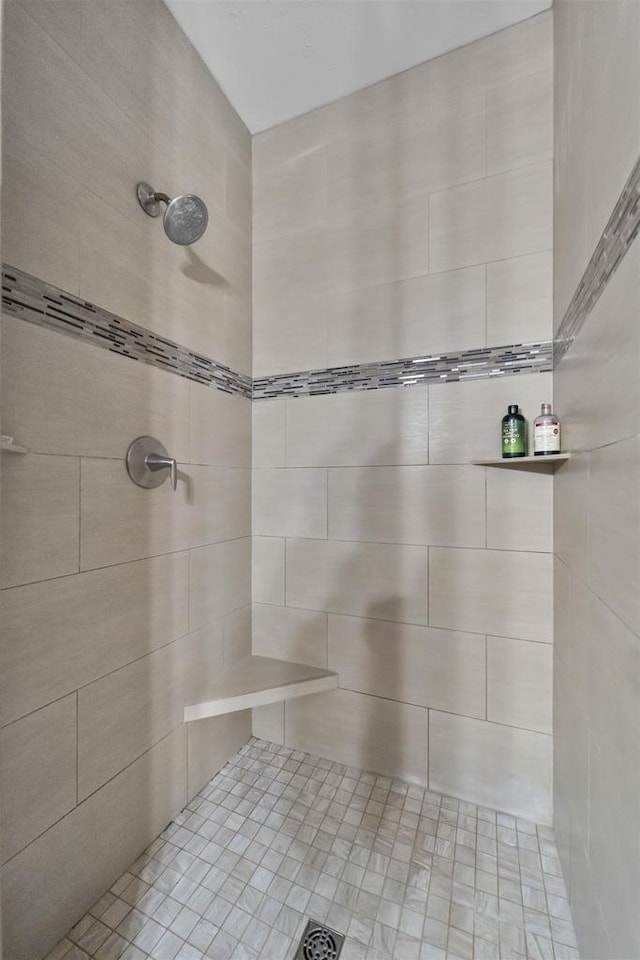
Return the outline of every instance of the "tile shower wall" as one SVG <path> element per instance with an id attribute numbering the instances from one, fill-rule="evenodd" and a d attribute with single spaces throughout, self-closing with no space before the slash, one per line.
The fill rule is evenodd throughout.
<path id="1" fill-rule="evenodd" d="M 640 719 L 640 608 L 637 595 L 640 572 L 640 509 L 638 499 L 640 412 L 638 365 L 640 346 L 640 243 L 636 238 L 555 371 L 554 386 L 557 405 L 563 417 L 566 443 L 576 454 L 555 477 L 555 681 L 554 704 L 556 829 L 581 955 L 588 958 L 639 957 L 640 929 L 636 892 L 640 884 L 640 752 L 637 735 Z M 626 181 L 640 157 L 640 117 L 636 108 L 640 81 L 640 7 L 633 1 L 578 3 L 555 2 L 556 76 L 555 323 L 558 328 Z"/>
<path id="2" fill-rule="evenodd" d="M 254 711 L 255 734 L 302 749 L 547 823 L 551 821 L 552 477 L 545 473 L 475 467 L 469 461 L 498 454 L 498 424 L 508 402 L 519 402 L 531 419 L 551 396 L 550 372 L 402 388 L 260 400 L 253 403 L 253 651 L 329 667 L 340 673 L 338 690 Z M 253 138 L 254 211 L 254 377 L 549 339 L 552 326 L 552 59 L 551 14 L 544 14 Z"/>
<path id="3" fill-rule="evenodd" d="M 5 957 L 35 960 L 83 913 L 250 733 L 248 713 L 183 726 L 182 706 L 224 661 L 247 652 L 250 642 L 250 402 L 11 317 L 3 318 L 2 431 L 31 449 L 29 455 L 2 457 L 2 661 L 0 669 L 0 745 L 2 752 L 2 894 Z M 251 374 L 251 139 L 160 0 L 76 2 L 72 0 L 11 0 L 4 5 L 3 257 L 9 264 L 243 373 Z M 170 245 L 159 222 L 146 218 L 135 201 L 135 183 L 142 178 L 169 194 L 196 191 L 208 203 L 212 225 L 196 247 Z M 147 433 L 158 437 L 180 464 L 178 492 L 138 489 L 127 478 L 123 457 L 132 438 Z"/>

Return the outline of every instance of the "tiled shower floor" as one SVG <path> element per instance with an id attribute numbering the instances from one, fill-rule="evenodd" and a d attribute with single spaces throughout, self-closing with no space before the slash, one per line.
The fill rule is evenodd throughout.
<path id="1" fill-rule="evenodd" d="M 573 959 L 578 955 L 552 830 L 495 811 L 255 739 L 243 747 L 49 955 L 56 960 L 144 960 L 258 959 L 290 960 L 309 916 L 347 935 L 340 960 L 494 960 L 510 958 Z"/>

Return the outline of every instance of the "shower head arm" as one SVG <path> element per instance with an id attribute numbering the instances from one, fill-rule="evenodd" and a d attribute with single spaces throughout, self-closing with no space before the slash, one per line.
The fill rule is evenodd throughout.
<path id="1" fill-rule="evenodd" d="M 171 202 L 171 198 L 166 194 L 157 192 L 153 194 L 153 200 L 157 202 L 164 202 L 167 206 Z"/>
<path id="2" fill-rule="evenodd" d="M 143 210 L 151 217 L 159 217 L 163 211 L 161 205 L 163 203 L 168 206 L 172 200 L 167 194 L 160 192 L 156 192 L 147 182 L 140 182 L 137 186 L 136 190 L 139 203 Z"/>

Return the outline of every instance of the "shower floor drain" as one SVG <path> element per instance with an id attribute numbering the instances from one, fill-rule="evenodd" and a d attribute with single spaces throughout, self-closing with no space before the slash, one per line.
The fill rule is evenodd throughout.
<path id="1" fill-rule="evenodd" d="M 344 936 L 316 921 L 310 919 L 306 927 L 295 955 L 294 960 L 338 960 L 344 941 Z"/>

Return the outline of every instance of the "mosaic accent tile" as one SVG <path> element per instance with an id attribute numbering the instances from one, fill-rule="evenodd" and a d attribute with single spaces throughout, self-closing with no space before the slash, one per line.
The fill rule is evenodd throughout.
<path id="1" fill-rule="evenodd" d="M 145 328 L 122 318 L 13 267 L 4 264 L 2 278 L 2 299 L 4 312 L 32 323 L 76 337 L 120 355 L 162 368 L 190 380 L 215 387 L 225 392 L 238 394 L 251 399 L 251 378 L 213 360 L 151 332 Z"/>
<path id="2" fill-rule="evenodd" d="M 640 231 L 640 157 L 634 167 L 625 185 L 560 324 L 554 346 L 554 364 L 556 367 L 570 347 L 609 281 Z"/>
<path id="3" fill-rule="evenodd" d="M 284 396 L 291 397 L 410 386 L 432 382 L 448 382 L 536 372 L 549 372 L 552 368 L 552 341 L 482 348 L 434 356 L 418 357 L 310 371 L 253 379 L 253 400 L 259 400 Z"/>
<path id="4" fill-rule="evenodd" d="M 310 917 L 346 936 L 340 960 L 502 960 L 579 959 L 552 830 L 501 812 L 253 738 L 241 748 L 149 847 L 48 956 L 47 960 L 70 960 L 74 955 L 104 960 L 152 958 L 156 960 L 243 960 L 291 960 Z M 198 875 L 199 879 L 185 906 L 175 899 L 182 878 Z M 261 850 L 235 852 L 238 837 L 251 837 Z M 125 892 L 147 890 L 132 908 Z"/>

